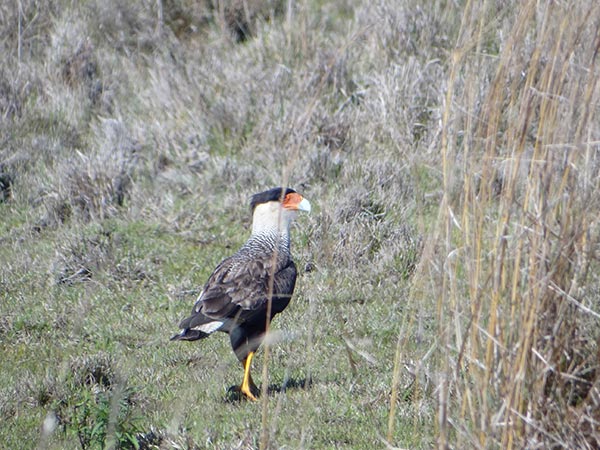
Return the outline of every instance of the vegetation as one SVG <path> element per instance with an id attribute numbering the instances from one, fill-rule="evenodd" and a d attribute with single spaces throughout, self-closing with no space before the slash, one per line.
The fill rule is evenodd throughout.
<path id="1" fill-rule="evenodd" d="M 324 2 L 164 0 L 120 1 L 17 0 L 0 4 L 0 441 L 5 448 L 232 448 L 597 448 L 600 444 L 600 116 L 599 5 L 595 0 L 548 2 L 429 1 Z M 242 373 L 224 335 L 190 345 L 169 342 L 212 269 L 246 239 L 250 223 L 248 196 L 276 185 L 294 186 L 314 204 L 312 216 L 300 218 L 293 232 L 293 249 L 301 273 L 292 305 L 275 320 L 270 338 L 254 363 L 263 394 L 258 403 L 237 400 L 230 390 Z"/>

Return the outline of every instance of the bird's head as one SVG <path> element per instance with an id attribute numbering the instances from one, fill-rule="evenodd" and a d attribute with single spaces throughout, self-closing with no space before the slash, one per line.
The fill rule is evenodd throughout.
<path id="1" fill-rule="evenodd" d="M 282 232 L 287 232 L 291 223 L 296 218 L 298 211 L 311 212 L 311 206 L 308 200 L 291 188 L 284 188 L 278 187 L 253 195 L 251 201 L 251 206 L 253 214 L 253 221 L 252 230 L 253 234 L 261 232 L 268 229 L 277 229 Z"/>

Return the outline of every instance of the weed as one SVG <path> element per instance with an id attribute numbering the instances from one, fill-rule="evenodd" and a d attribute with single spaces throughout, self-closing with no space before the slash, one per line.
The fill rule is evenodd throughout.
<path id="1" fill-rule="evenodd" d="M 95 392 L 86 389 L 69 399 L 67 405 L 59 405 L 56 412 L 60 424 L 68 435 L 76 436 L 82 449 L 95 448 L 140 448 L 138 436 L 142 430 L 140 423 L 140 417 L 133 415 L 132 392 L 127 390 L 122 390 L 117 389 L 106 392 Z"/>

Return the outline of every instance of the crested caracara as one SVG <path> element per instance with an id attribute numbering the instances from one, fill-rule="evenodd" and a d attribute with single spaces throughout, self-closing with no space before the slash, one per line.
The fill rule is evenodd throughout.
<path id="1" fill-rule="evenodd" d="M 180 322 L 181 332 L 170 339 L 192 341 L 205 338 L 217 330 L 229 333 L 232 348 L 244 369 L 244 375 L 240 390 L 248 399 L 255 400 L 258 390 L 250 375 L 251 361 L 264 337 L 268 322 L 287 307 L 294 290 L 297 273 L 290 251 L 290 225 L 300 211 L 310 212 L 310 203 L 292 189 L 275 188 L 251 196 L 251 207 L 253 215 L 251 236 L 238 252 L 222 261 L 208 279 L 193 308 L 190 316 Z"/>

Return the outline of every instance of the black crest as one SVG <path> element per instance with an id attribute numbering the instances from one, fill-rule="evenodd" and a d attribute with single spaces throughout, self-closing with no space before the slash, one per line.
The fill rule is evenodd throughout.
<path id="1" fill-rule="evenodd" d="M 290 188 L 286 188 L 284 193 L 284 188 L 280 187 L 276 187 L 260 193 L 254 194 L 251 198 L 251 209 L 253 212 L 257 205 L 273 201 L 281 201 L 283 197 L 291 193 L 295 193 L 296 191 Z"/>

